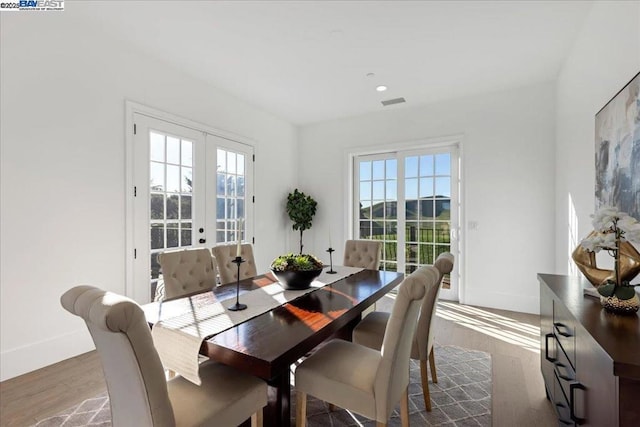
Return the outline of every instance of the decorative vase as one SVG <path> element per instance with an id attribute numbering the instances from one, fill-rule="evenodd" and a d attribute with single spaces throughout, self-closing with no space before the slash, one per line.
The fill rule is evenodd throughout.
<path id="1" fill-rule="evenodd" d="M 631 299 L 621 300 L 615 296 L 608 297 L 600 296 L 601 304 L 606 311 L 617 314 L 634 314 L 639 310 L 640 306 L 640 299 L 637 293 Z"/>
<path id="2" fill-rule="evenodd" d="M 300 290 L 309 288 L 314 279 L 319 276 L 322 271 L 322 268 L 314 270 L 296 271 L 277 271 L 272 269 L 273 273 L 281 284 L 284 285 L 285 289 L 294 290 Z"/>
<path id="3" fill-rule="evenodd" d="M 585 249 L 579 244 L 572 254 L 572 258 L 579 269 L 592 284 L 593 286 L 597 287 L 609 280 L 615 280 L 615 270 L 601 269 L 597 267 L 595 253 Z M 631 243 L 625 241 L 620 243 L 619 268 L 620 282 L 625 281 L 631 281 L 634 277 L 640 273 L 640 254 Z M 598 231 L 593 231 L 587 236 L 590 237 L 599 233 Z"/>

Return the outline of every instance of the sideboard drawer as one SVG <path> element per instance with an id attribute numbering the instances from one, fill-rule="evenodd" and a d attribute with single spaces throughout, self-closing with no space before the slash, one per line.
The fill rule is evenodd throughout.
<path id="1" fill-rule="evenodd" d="M 563 388 L 559 379 L 556 372 L 554 375 L 554 398 L 553 402 L 558 416 L 559 426 L 575 426 L 575 424 L 571 417 L 571 412 L 568 399 L 564 393 Z"/>
<path id="2" fill-rule="evenodd" d="M 570 383 L 575 382 L 576 378 L 575 371 L 571 365 L 566 355 L 563 350 L 559 349 L 556 353 L 556 360 L 554 363 L 554 369 L 557 380 L 565 396 L 569 397 L 570 393 Z"/>
<path id="3" fill-rule="evenodd" d="M 572 368 L 575 369 L 575 338 L 576 332 L 575 325 L 575 321 L 564 306 L 560 304 L 554 304 L 553 309 L 553 325 L 554 333 L 560 346 L 565 353 Z"/>

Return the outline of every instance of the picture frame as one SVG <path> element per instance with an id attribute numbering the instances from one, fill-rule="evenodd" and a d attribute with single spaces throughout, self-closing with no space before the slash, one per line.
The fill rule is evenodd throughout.
<path id="1" fill-rule="evenodd" d="M 639 72 L 595 114 L 595 188 L 596 210 L 604 205 L 613 206 L 637 219 L 640 218 L 640 72 Z"/>

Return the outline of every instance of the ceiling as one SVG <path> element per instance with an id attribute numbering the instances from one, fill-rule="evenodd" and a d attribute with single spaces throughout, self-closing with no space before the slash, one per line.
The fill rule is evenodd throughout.
<path id="1" fill-rule="evenodd" d="M 390 109 L 404 108 L 555 79 L 591 7 L 591 2 L 569 1 L 408 1 L 279 1 L 231 2 L 211 1 L 139 2 L 100 2 L 68 3 L 67 9 L 99 25 L 101 30 L 118 39 L 248 103 L 298 125 L 302 125 Z M 380 101 L 404 96 L 406 104 L 383 107 Z M 387 92 L 376 92 L 375 87 L 381 84 L 388 86 Z"/>

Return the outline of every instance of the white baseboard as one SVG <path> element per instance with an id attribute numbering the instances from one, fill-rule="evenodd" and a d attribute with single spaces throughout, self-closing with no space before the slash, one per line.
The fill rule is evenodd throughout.
<path id="1" fill-rule="evenodd" d="M 539 314 L 539 296 L 526 296 L 513 294 L 489 292 L 477 292 L 467 289 L 465 296 L 465 300 L 460 302 L 465 304 L 483 307 L 535 314 Z"/>
<path id="2" fill-rule="evenodd" d="M 85 328 L 74 332 L 48 339 L 28 345 L 4 351 L 0 355 L 0 381 L 4 381 L 78 355 L 95 349 L 95 347 L 88 330 Z"/>

